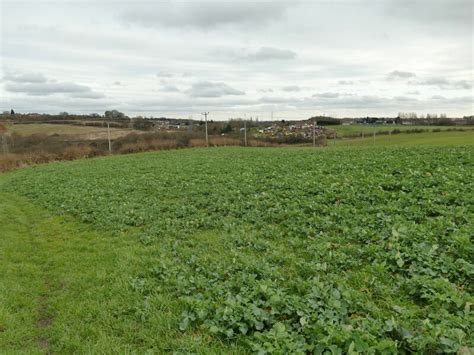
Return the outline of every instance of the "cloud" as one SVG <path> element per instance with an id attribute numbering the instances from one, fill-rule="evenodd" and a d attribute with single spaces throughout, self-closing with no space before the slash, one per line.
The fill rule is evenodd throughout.
<path id="1" fill-rule="evenodd" d="M 397 101 L 404 102 L 410 102 L 417 101 L 417 99 L 412 97 L 402 96 L 395 96 L 393 99 Z"/>
<path id="2" fill-rule="evenodd" d="M 340 80 L 336 83 L 339 85 L 350 85 L 365 84 L 369 84 L 371 83 L 367 80 Z"/>
<path id="3" fill-rule="evenodd" d="M 445 97 L 441 95 L 433 95 L 431 98 L 431 99 L 436 100 L 446 100 L 446 97 Z"/>
<path id="4" fill-rule="evenodd" d="M 214 98 L 231 95 L 244 95 L 245 92 L 235 89 L 222 82 L 215 82 L 201 81 L 203 82 L 198 82 L 192 85 L 190 89 L 186 92 L 192 97 L 207 97 L 209 98 L 214 97 Z"/>
<path id="5" fill-rule="evenodd" d="M 105 94 L 97 92 L 91 91 L 88 91 L 84 92 L 75 92 L 70 94 L 69 96 L 73 98 L 77 98 L 94 99 L 101 99 L 106 97 Z"/>
<path id="6" fill-rule="evenodd" d="M 453 0 L 448 2 L 442 1 L 430 1 L 428 7 L 428 3 L 424 1 L 394 0 L 389 0 L 386 9 L 387 13 L 402 20 L 412 21 L 418 24 L 423 24 L 435 27 L 456 26 L 472 26 L 472 2 L 468 0 Z"/>
<path id="7" fill-rule="evenodd" d="M 292 92 L 296 92 L 301 91 L 301 88 L 299 86 L 295 85 L 290 85 L 288 86 L 282 87 L 281 91 Z"/>
<path id="8" fill-rule="evenodd" d="M 156 73 L 156 76 L 160 78 L 169 78 L 173 77 L 173 74 L 165 72 L 160 72 Z"/>
<path id="9" fill-rule="evenodd" d="M 373 95 L 356 95 L 350 94 L 328 93 L 323 93 L 321 94 L 314 94 L 311 98 L 307 98 L 303 100 L 305 106 L 309 106 L 314 105 L 315 107 L 350 108 L 361 108 L 366 109 L 369 107 L 373 108 L 376 107 L 382 107 L 393 100 L 386 98 Z M 327 100 L 329 98 L 332 100 Z"/>
<path id="10" fill-rule="evenodd" d="M 441 87 L 446 86 L 447 86 L 451 83 L 447 79 L 439 77 L 432 77 L 430 78 L 422 79 L 418 81 L 410 82 L 411 83 L 418 85 L 437 86 Z"/>
<path id="11" fill-rule="evenodd" d="M 254 54 L 249 54 L 246 58 L 250 60 L 258 61 L 279 60 L 292 60 L 296 58 L 296 53 L 290 50 L 282 49 L 271 47 L 260 47 Z"/>
<path id="12" fill-rule="evenodd" d="M 174 27 L 179 28 L 186 27 L 190 27 L 207 30 L 223 26 L 236 25 L 242 25 L 254 27 L 262 26 L 268 22 L 282 18 L 288 8 L 295 5 L 293 4 L 280 1 L 270 3 L 262 2 L 238 1 L 240 2 L 214 1 L 184 2 L 172 1 L 164 2 L 160 1 L 155 3 L 141 3 L 137 6 L 124 6 L 120 17 L 124 23 L 138 25 L 148 27 Z"/>
<path id="13" fill-rule="evenodd" d="M 116 81 L 112 84 L 116 86 L 120 86 L 123 84 L 119 81 Z"/>
<path id="14" fill-rule="evenodd" d="M 295 104 L 301 101 L 301 100 L 296 98 L 282 97 L 271 97 L 265 96 L 259 99 L 260 104 L 261 103 L 270 104 Z"/>
<path id="15" fill-rule="evenodd" d="M 272 93 L 274 90 L 270 88 L 266 89 L 258 89 L 259 92 L 266 93 Z"/>
<path id="16" fill-rule="evenodd" d="M 460 81 L 456 81 L 452 82 L 452 84 L 455 88 L 460 89 L 471 89 L 473 84 L 466 80 L 458 80 Z"/>
<path id="17" fill-rule="evenodd" d="M 16 93 L 22 93 L 31 96 L 45 96 L 57 94 L 69 94 L 70 97 L 79 98 L 97 99 L 104 98 L 104 94 L 93 91 L 90 87 L 72 82 L 59 82 L 53 79 L 48 79 L 41 74 L 19 74 L 14 76 L 6 76 L 7 83 L 4 85 L 5 91 Z"/>
<path id="18" fill-rule="evenodd" d="M 449 80 L 445 78 L 439 77 L 432 77 L 426 78 L 421 80 L 408 82 L 410 84 L 415 85 L 432 86 L 436 86 L 442 89 L 466 89 L 468 90 L 472 88 L 472 83 L 466 80 Z"/>
<path id="19" fill-rule="evenodd" d="M 160 90 L 160 91 L 167 92 L 180 92 L 179 88 L 174 85 L 166 84 L 167 85 L 163 85 L 163 86 Z"/>
<path id="20" fill-rule="evenodd" d="M 395 70 L 388 74 L 388 78 L 391 79 L 406 79 L 416 77 L 416 74 L 411 72 Z"/>
<path id="21" fill-rule="evenodd" d="M 318 93 L 311 96 L 317 98 L 321 98 L 330 99 L 337 98 L 342 95 L 340 93 L 332 92 L 327 92 L 323 93 Z"/>
<path id="22" fill-rule="evenodd" d="M 40 73 L 35 73 L 11 74 L 11 73 L 4 76 L 3 79 L 7 81 L 22 83 L 43 83 L 47 81 L 46 77 L 42 74 Z"/>

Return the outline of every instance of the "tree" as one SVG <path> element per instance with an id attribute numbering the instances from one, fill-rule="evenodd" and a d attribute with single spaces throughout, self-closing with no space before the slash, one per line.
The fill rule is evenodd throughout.
<path id="1" fill-rule="evenodd" d="M 122 119 L 126 118 L 125 114 L 116 110 L 113 110 L 109 111 L 105 111 L 104 115 L 106 119 Z"/>
<path id="2" fill-rule="evenodd" d="M 229 121 L 221 130 L 221 133 L 228 133 L 232 132 L 232 127 Z"/>
<path id="3" fill-rule="evenodd" d="M 12 108 L 10 114 L 13 115 L 15 114 L 14 110 Z"/>

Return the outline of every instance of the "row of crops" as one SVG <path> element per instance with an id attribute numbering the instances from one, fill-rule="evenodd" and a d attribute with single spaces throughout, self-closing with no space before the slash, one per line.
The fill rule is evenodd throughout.
<path id="1" fill-rule="evenodd" d="M 174 295 L 182 304 L 183 311 L 176 326 L 184 332 L 200 331 L 226 342 L 235 342 L 254 352 L 335 353 L 455 352 L 474 346 L 471 331 L 474 325 L 473 306 L 473 173 L 472 147 L 313 150 L 309 149 L 256 149 L 228 148 L 175 151 L 81 161 L 43 166 L 11 173 L 0 188 L 15 191 L 56 212 L 71 214 L 101 229 L 136 234 L 145 248 L 152 248 L 154 257 L 147 261 L 148 267 L 130 280 L 130 287 L 143 296 L 143 308 L 139 316 L 146 322 L 154 311 L 153 300 L 163 294 Z"/>

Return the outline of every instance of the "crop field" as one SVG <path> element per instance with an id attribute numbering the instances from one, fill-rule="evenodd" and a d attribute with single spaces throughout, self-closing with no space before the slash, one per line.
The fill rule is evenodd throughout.
<path id="1" fill-rule="evenodd" d="M 373 134 L 374 131 L 379 132 L 387 132 L 397 130 L 402 133 L 406 133 L 407 131 L 420 130 L 431 132 L 434 130 L 439 131 L 443 131 L 452 130 L 456 128 L 459 129 L 460 127 L 446 126 L 438 126 L 416 125 L 390 125 L 392 124 L 383 125 L 351 124 L 353 125 L 341 125 L 327 126 L 325 127 L 331 130 L 335 130 L 339 136 L 351 136 L 358 135 L 363 133 L 365 136 Z M 471 126 L 462 127 L 462 128 L 466 130 L 472 130 Z"/>
<path id="2" fill-rule="evenodd" d="M 374 141 L 373 136 L 369 135 L 362 138 L 348 138 L 338 139 L 336 143 L 332 140 L 328 140 L 328 146 L 381 146 L 430 146 L 435 145 L 439 146 L 454 145 L 474 145 L 474 130 L 468 130 L 466 131 L 452 131 L 430 132 L 426 132 L 410 134 L 376 135 Z"/>
<path id="3" fill-rule="evenodd" d="M 73 139 L 83 139 L 87 140 L 102 139 L 106 139 L 108 136 L 107 128 L 105 127 L 82 126 L 65 124 L 47 124 L 44 123 L 40 124 L 17 124 L 9 126 L 9 131 L 22 135 L 42 134 L 51 135 L 57 134 L 74 136 Z M 116 128 L 110 128 L 111 139 L 113 139 L 124 136 L 130 133 L 135 132 L 135 133 L 140 132 L 132 129 Z"/>
<path id="4" fill-rule="evenodd" d="M 8 292 L 0 288 L 0 352 L 71 352 L 242 353 L 443 353 L 469 352 L 474 348 L 473 282 L 474 161 L 472 144 L 456 146 L 313 148 L 250 148 L 236 147 L 181 150 L 110 157 L 37 166 L 0 175 L 0 224 L 5 231 L 0 239 L 0 284 L 7 284 Z"/>

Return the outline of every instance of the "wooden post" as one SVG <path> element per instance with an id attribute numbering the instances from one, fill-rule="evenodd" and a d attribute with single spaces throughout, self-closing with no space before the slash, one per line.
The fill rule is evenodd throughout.
<path id="1" fill-rule="evenodd" d="M 206 143 L 206 147 L 209 147 L 208 132 L 208 126 L 207 117 L 209 113 L 210 112 L 205 112 L 201 114 L 205 116 L 205 135 Z"/>
<path id="2" fill-rule="evenodd" d="M 3 154 L 7 154 L 9 151 L 8 149 L 7 134 L 2 134 L 2 146 Z"/>
<path id="3" fill-rule="evenodd" d="M 107 126 L 108 140 L 108 144 L 109 152 L 111 155 L 112 151 L 111 141 L 110 130 L 110 124 L 111 123 L 107 122 Z"/>
<path id="4" fill-rule="evenodd" d="M 316 144 L 316 140 L 315 127 L 315 122 L 313 119 L 313 146 L 314 148 Z"/>
<path id="5" fill-rule="evenodd" d="M 375 146 L 375 139 L 376 133 L 376 129 L 374 126 L 373 137 L 373 143 Z"/>
<path id="6" fill-rule="evenodd" d="M 246 148 L 247 146 L 247 132 L 246 125 L 246 121 L 244 121 L 244 142 Z"/>

